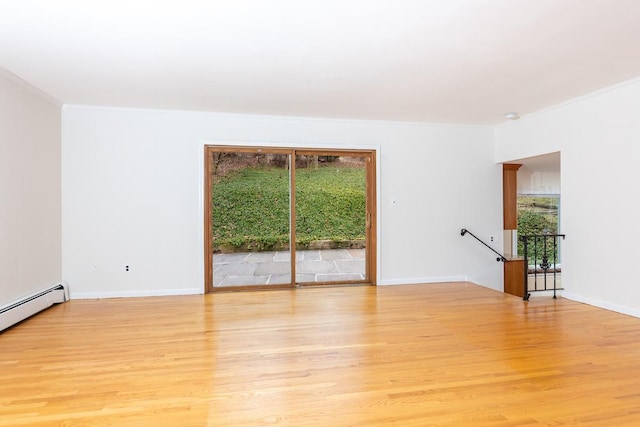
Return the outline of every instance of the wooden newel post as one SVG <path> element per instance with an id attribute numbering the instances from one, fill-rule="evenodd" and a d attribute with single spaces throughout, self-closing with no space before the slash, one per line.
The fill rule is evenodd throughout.
<path id="1" fill-rule="evenodd" d="M 503 164 L 503 226 L 505 239 L 504 244 L 504 252 L 508 261 L 504 263 L 504 292 L 521 297 L 524 295 L 524 259 L 519 258 L 516 251 L 512 248 L 516 247 L 515 243 L 517 227 L 517 173 L 522 164 Z"/>

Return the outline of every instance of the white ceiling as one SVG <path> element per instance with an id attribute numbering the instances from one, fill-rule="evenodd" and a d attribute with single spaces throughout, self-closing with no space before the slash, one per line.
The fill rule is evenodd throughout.
<path id="1" fill-rule="evenodd" d="M 516 111 L 523 115 L 640 75 L 640 0 L 181 0 L 0 0 L 0 65 L 63 103 L 214 111 L 219 112 L 428 122 L 493 124 L 501 122 L 505 112 Z"/>

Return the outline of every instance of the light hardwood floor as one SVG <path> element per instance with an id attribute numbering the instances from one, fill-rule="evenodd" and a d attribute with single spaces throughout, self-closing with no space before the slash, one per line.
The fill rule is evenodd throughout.
<path id="1" fill-rule="evenodd" d="M 540 297 L 525 303 L 521 299 L 466 283 L 450 283 L 406 286 L 325 288 L 173 297 L 72 301 L 52 308 L 0 334 L 0 426 L 485 426 L 640 426 L 640 320 L 566 300 Z"/>

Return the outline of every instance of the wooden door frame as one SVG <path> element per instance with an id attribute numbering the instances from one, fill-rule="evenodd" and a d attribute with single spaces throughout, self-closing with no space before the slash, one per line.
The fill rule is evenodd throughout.
<path id="1" fill-rule="evenodd" d="M 332 155 L 365 157 L 367 162 L 366 173 L 366 240 L 365 271 L 366 279 L 362 281 L 354 281 L 353 284 L 376 285 L 377 281 L 377 174 L 376 157 L 377 153 L 375 149 L 302 148 L 288 147 L 254 146 L 242 146 L 206 144 L 204 148 L 204 204 L 204 293 L 218 291 L 213 285 L 213 263 L 211 235 L 212 212 L 211 189 L 212 191 L 211 157 L 213 152 L 238 152 L 280 154 L 286 154 L 291 156 L 291 163 L 295 162 L 295 155 Z M 257 290 L 291 288 L 296 287 L 295 256 L 295 215 L 291 214 L 290 224 L 291 283 L 283 285 L 253 285 L 245 287 L 233 287 L 237 290 Z M 295 164 L 290 169 L 290 212 L 295 214 Z M 334 282 L 321 282 L 317 283 L 304 283 L 304 286 L 325 285 L 337 284 Z M 352 282 L 339 282 L 343 284 L 348 284 Z M 230 290 L 225 288 L 218 290 Z"/>
<path id="2" fill-rule="evenodd" d="M 365 213 L 366 217 L 365 276 L 365 280 L 348 281 L 338 282 L 342 284 L 359 284 L 376 285 L 376 277 L 377 265 L 376 261 L 377 247 L 377 221 L 376 160 L 376 150 L 370 149 L 302 148 L 293 149 L 293 156 L 300 155 L 330 156 L 335 155 L 341 156 L 364 157 L 367 162 L 365 179 L 366 185 L 366 204 Z M 320 286 L 328 286 L 337 284 L 338 283 L 337 282 L 306 282 L 301 285 L 305 287 Z M 292 215 L 292 241 L 296 243 L 295 234 L 295 215 Z M 295 191 L 292 191 L 292 206 L 295 206 Z M 295 285 L 295 262 L 293 262 L 293 277 Z M 292 186 L 296 185 L 294 180 Z M 294 169 L 294 177 L 295 178 L 295 166 Z"/>

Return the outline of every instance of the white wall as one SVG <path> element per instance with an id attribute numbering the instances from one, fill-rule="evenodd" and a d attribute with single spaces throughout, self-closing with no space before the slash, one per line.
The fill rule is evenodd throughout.
<path id="1" fill-rule="evenodd" d="M 524 194 L 557 195 L 561 194 L 560 179 L 560 172 L 538 171 L 524 165 L 518 170 L 517 177 L 517 194 Z"/>
<path id="2" fill-rule="evenodd" d="M 61 109 L 56 103 L 7 72 L 0 69 L 0 307 L 61 281 L 61 205 L 60 174 L 60 137 Z"/>
<path id="3" fill-rule="evenodd" d="M 561 229 L 567 236 L 563 249 L 563 283 L 566 297 L 626 313 L 640 316 L 640 287 L 637 282 L 638 245 L 640 237 L 636 211 L 640 201 L 638 170 L 640 166 L 640 80 L 635 80 L 564 104 L 555 108 L 499 126 L 496 130 L 496 161 L 505 161 L 557 151 L 561 151 L 562 214 Z"/>
<path id="4" fill-rule="evenodd" d="M 202 151 L 204 142 L 225 142 L 307 147 L 379 148 L 379 284 L 387 284 L 469 279 L 496 289 L 502 289 L 502 267 L 485 247 L 458 233 L 464 226 L 485 239 L 495 235 L 495 248 L 501 247 L 501 167 L 494 162 L 493 128 L 228 115 L 208 113 L 65 106 L 63 111 L 62 165 L 63 243 L 63 278 L 70 285 L 71 297 L 84 297 L 200 293 L 203 289 Z M 391 197 L 397 199 L 397 206 L 391 207 Z M 125 272 L 123 265 L 131 265 L 131 272 Z"/>

